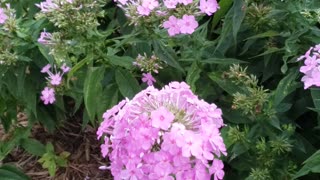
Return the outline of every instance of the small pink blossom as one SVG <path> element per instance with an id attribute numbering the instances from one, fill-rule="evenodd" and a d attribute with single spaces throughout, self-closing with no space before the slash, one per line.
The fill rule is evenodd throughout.
<path id="1" fill-rule="evenodd" d="M 206 13 L 209 17 L 210 16 L 214 13 L 219 9 L 219 5 L 216 0 L 200 0 L 200 2 L 199 9 L 200 9 L 202 13 Z"/>
<path id="2" fill-rule="evenodd" d="M 66 73 L 70 71 L 70 67 L 67 66 L 65 62 L 61 67 L 61 71 L 62 69 L 63 73 Z"/>
<path id="3" fill-rule="evenodd" d="M 43 2 L 42 2 L 39 4 L 34 4 L 41 9 L 41 11 L 46 13 L 47 12 L 51 12 L 57 9 L 59 9 L 59 6 L 56 4 L 51 0 L 47 0 Z"/>
<path id="4" fill-rule="evenodd" d="M 51 66 L 52 65 L 48 64 L 42 68 L 41 73 L 49 73 L 50 71 Z"/>
<path id="5" fill-rule="evenodd" d="M 320 45 L 316 45 L 315 47 L 310 47 L 310 49 L 304 54 L 306 55 L 301 56 L 296 60 L 299 61 L 300 61 L 304 59 L 304 65 L 300 67 L 300 72 L 304 74 L 304 75 L 301 80 L 304 84 L 304 89 L 306 89 L 314 85 L 320 87 L 320 57 L 319 53 Z"/>
<path id="6" fill-rule="evenodd" d="M 5 13 L 3 8 L 0 8 L 0 24 L 4 24 L 5 22 L 8 18 L 8 17 Z"/>
<path id="7" fill-rule="evenodd" d="M 49 87 L 45 87 L 45 88 L 41 93 L 41 97 L 39 98 L 43 101 L 45 105 L 49 104 L 53 104 L 55 101 L 55 93 L 54 89 Z"/>
<path id="8" fill-rule="evenodd" d="M 61 77 L 60 73 L 56 73 L 58 74 L 51 74 L 49 77 L 51 85 L 56 86 L 61 84 L 62 76 Z"/>
<path id="9" fill-rule="evenodd" d="M 152 73 L 143 73 L 142 76 L 143 74 L 142 82 L 147 82 L 148 86 L 152 86 L 155 81 L 156 83 L 156 81 L 151 74 Z"/>
<path id="10" fill-rule="evenodd" d="M 152 10 L 159 6 L 159 2 L 156 0 L 143 0 L 142 2 L 142 6 L 148 8 L 150 10 Z"/>
<path id="11" fill-rule="evenodd" d="M 178 19 L 174 16 L 170 16 L 167 22 L 166 20 L 163 24 L 163 27 L 167 29 L 168 29 L 168 33 L 171 37 L 172 36 L 176 35 L 180 33 L 180 28 L 178 24 Z"/>
<path id="12" fill-rule="evenodd" d="M 180 4 L 181 3 L 185 5 L 191 4 L 193 1 L 194 0 L 178 0 Z"/>
<path id="13" fill-rule="evenodd" d="M 164 0 L 164 5 L 169 9 L 175 9 L 177 4 L 178 4 L 178 1 L 176 0 Z"/>
<path id="14" fill-rule="evenodd" d="M 140 5 L 137 7 L 138 14 L 142 16 L 149 16 L 151 12 L 151 10 L 147 7 Z"/>
<path id="15" fill-rule="evenodd" d="M 159 128 L 163 130 L 167 130 L 171 125 L 171 122 L 174 120 L 175 116 L 169 111 L 164 107 L 162 106 L 156 110 L 151 112 L 151 116 L 152 126 L 156 128 Z"/>
<path id="16" fill-rule="evenodd" d="M 52 39 L 52 34 L 44 31 L 45 32 L 41 32 L 39 39 L 38 37 L 38 42 L 42 44 L 53 44 Z"/>
<path id="17" fill-rule="evenodd" d="M 180 28 L 180 32 L 184 34 L 192 34 L 198 26 L 198 22 L 196 21 L 195 16 L 191 15 L 184 15 L 183 18 L 178 20 L 178 25 Z"/>

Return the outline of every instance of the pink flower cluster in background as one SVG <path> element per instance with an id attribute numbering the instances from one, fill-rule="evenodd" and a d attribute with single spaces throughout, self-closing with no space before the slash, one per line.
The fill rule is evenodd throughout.
<path id="1" fill-rule="evenodd" d="M 192 34 L 199 25 L 196 19 L 196 16 L 205 15 L 211 16 L 214 13 L 219 9 L 219 5 L 216 0 L 202 0 L 198 1 L 192 0 L 166 0 L 162 1 L 154 0 L 144 0 L 140 1 L 136 0 L 115 0 L 118 4 L 126 13 L 127 17 L 131 19 L 133 24 L 139 24 L 138 20 L 142 20 L 146 19 L 146 22 L 157 22 L 159 19 L 163 28 L 167 29 L 170 36 L 174 36 L 180 34 Z"/>
<path id="2" fill-rule="evenodd" d="M 122 101 L 117 105 L 103 113 L 103 120 L 97 132 L 98 139 L 103 138 L 104 142 L 101 147 L 102 157 L 109 157 L 111 163 L 110 168 L 114 179 L 163 179 L 174 180 L 197 179 L 206 180 L 213 176 L 215 180 L 223 179 L 224 175 L 223 166 L 223 162 L 218 159 L 222 154 L 226 156 L 226 148 L 220 133 L 220 128 L 224 126 L 222 116 L 222 111 L 215 104 L 211 104 L 199 99 L 192 92 L 187 84 L 183 82 L 172 82 L 160 90 L 156 89 L 151 86 L 137 94 L 131 101 L 127 99 Z"/>
<path id="3" fill-rule="evenodd" d="M 47 79 L 49 83 L 49 86 L 44 88 L 44 89 L 41 93 L 40 99 L 42 100 L 45 105 L 49 104 L 53 104 L 55 101 L 55 91 L 54 87 L 56 87 L 60 85 L 62 80 L 63 75 L 68 72 L 69 72 L 70 68 L 71 67 L 66 66 L 65 62 L 60 68 L 62 72 L 52 73 L 50 70 L 52 65 L 48 64 L 42 68 L 41 73 L 46 73 L 50 76 Z"/>
<path id="4" fill-rule="evenodd" d="M 48 12 L 52 12 L 60 8 L 61 5 L 67 3 L 73 3 L 73 0 L 47 0 L 43 2 L 42 2 L 39 4 L 34 4 L 41 9 L 41 12 L 48 13 Z"/>
<path id="5" fill-rule="evenodd" d="M 298 58 L 298 61 L 303 60 L 304 60 L 304 66 L 301 67 L 300 70 L 304 75 L 301 80 L 304 84 L 304 89 L 306 89 L 314 85 L 319 87 L 320 85 L 320 44 L 310 48 L 305 54 Z"/>

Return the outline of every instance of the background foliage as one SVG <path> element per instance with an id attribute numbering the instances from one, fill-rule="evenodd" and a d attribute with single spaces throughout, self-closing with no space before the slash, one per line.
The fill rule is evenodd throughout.
<path id="1" fill-rule="evenodd" d="M 83 127 L 89 123 L 94 126 L 101 121 L 103 112 L 125 97 L 131 98 L 146 86 L 141 80 L 141 72 L 132 65 L 138 54 L 155 55 L 165 64 L 155 77 L 157 81 L 155 86 L 160 87 L 171 81 L 186 81 L 199 96 L 209 102 L 214 102 L 223 109 L 224 119 L 226 126 L 222 131 L 229 155 L 224 158 L 226 179 L 290 179 L 302 177 L 306 179 L 317 179 L 320 171 L 319 160 L 320 134 L 319 130 L 320 92 L 317 87 L 304 91 L 299 70 L 301 63 L 296 61 L 299 56 L 304 54 L 310 47 L 320 43 L 320 2 L 316 0 L 270 0 L 266 1 L 254 0 L 220 0 L 220 10 L 212 17 L 199 18 L 200 27 L 191 35 L 181 35 L 170 38 L 164 30 L 150 33 L 141 28 L 130 26 L 123 12 L 111 1 L 99 1 L 91 17 L 95 25 L 89 26 L 83 24 L 80 18 L 85 12 L 81 11 L 74 15 L 79 20 L 73 25 L 55 24 L 55 18 L 71 13 L 68 9 L 53 17 L 39 15 L 39 9 L 35 5 L 39 0 L 20 0 L 6 1 L 2 0 L 2 5 L 9 2 L 17 15 L 8 26 L 0 28 L 0 60 L 8 62 L 0 65 L 0 121 L 9 138 L 0 142 L 0 160 L 4 159 L 16 146 L 20 146 L 30 153 L 40 157 L 52 175 L 57 166 L 66 165 L 64 157 L 55 155 L 54 150 L 49 144 L 44 145 L 34 139 L 28 138 L 34 124 L 41 123 L 51 133 L 76 113 L 80 111 L 83 115 Z M 72 67 L 59 90 L 56 103 L 48 106 L 43 105 L 39 98 L 41 90 L 46 84 L 45 76 L 39 72 L 46 64 L 61 64 L 63 61 Z M 54 47 L 49 47 L 36 42 L 44 28 L 49 32 L 55 32 L 58 42 Z M 8 165 L 2 165 L 0 169 L 0 176 L 25 178 L 21 172 Z M 21 127 L 17 121 L 17 114 L 22 112 L 28 115 L 28 125 Z M 79 0 L 79 3 L 87 3 L 92 1 Z"/>

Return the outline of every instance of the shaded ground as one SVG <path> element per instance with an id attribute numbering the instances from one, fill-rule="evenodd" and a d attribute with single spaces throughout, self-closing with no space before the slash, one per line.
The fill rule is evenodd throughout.
<path id="1" fill-rule="evenodd" d="M 75 120 L 69 120 L 52 135 L 48 134 L 42 126 L 36 125 L 32 130 L 32 136 L 36 139 L 45 144 L 50 141 L 54 145 L 56 154 L 66 151 L 71 154 L 68 159 L 68 167 L 64 168 L 60 168 L 57 172 L 55 177 L 51 178 L 47 170 L 42 168 L 41 164 L 37 162 L 39 158 L 31 155 L 19 148 L 16 149 L 8 155 L 4 162 L 9 163 L 13 163 L 20 168 L 33 180 L 44 180 L 48 179 L 57 180 L 90 180 L 88 179 L 97 180 L 109 180 L 113 179 L 109 171 L 99 170 L 99 166 L 106 165 L 107 161 L 101 157 L 99 141 L 96 138 L 96 130 L 90 126 L 88 126 L 83 130 L 81 130 L 81 125 L 79 121 Z"/>

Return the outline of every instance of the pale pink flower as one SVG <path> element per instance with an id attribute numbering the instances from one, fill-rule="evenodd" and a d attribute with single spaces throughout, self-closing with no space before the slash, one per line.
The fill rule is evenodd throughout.
<path id="1" fill-rule="evenodd" d="M 137 8 L 138 14 L 144 16 L 149 16 L 151 12 L 151 10 L 147 7 L 146 7 L 139 5 Z"/>
<path id="2" fill-rule="evenodd" d="M 152 86 L 155 81 L 156 83 L 156 81 L 152 75 L 150 74 L 152 73 L 143 73 L 142 76 L 143 74 L 142 81 L 143 82 L 145 82 L 149 85 L 147 86 Z"/>
<path id="3" fill-rule="evenodd" d="M 66 73 L 70 71 L 70 67 L 67 66 L 65 62 L 61 67 L 61 71 L 62 69 L 63 73 Z"/>
<path id="4" fill-rule="evenodd" d="M 42 2 L 39 4 L 34 4 L 41 9 L 41 11 L 46 13 L 47 12 L 51 12 L 57 9 L 59 9 L 59 6 L 56 4 L 51 0 L 47 0 L 43 2 Z"/>
<path id="5" fill-rule="evenodd" d="M 49 87 L 45 87 L 45 88 L 41 93 L 41 97 L 39 98 L 43 101 L 45 105 L 49 104 L 53 104 L 55 101 L 55 93 L 54 89 Z"/>
<path id="6" fill-rule="evenodd" d="M 52 39 L 52 34 L 44 31 L 45 32 L 41 32 L 39 39 L 38 37 L 38 42 L 42 44 L 53 44 Z"/>
<path id="7" fill-rule="evenodd" d="M 172 9 L 176 8 L 176 6 L 179 2 L 176 0 L 164 0 L 164 4 L 168 9 Z"/>
<path id="8" fill-rule="evenodd" d="M 4 24 L 5 22 L 8 18 L 8 17 L 5 13 L 3 8 L 0 8 L 0 24 Z"/>
<path id="9" fill-rule="evenodd" d="M 150 10 L 152 10 L 159 6 L 159 2 L 156 0 L 143 0 L 142 2 L 142 6 L 148 8 Z"/>
<path id="10" fill-rule="evenodd" d="M 61 77 L 60 73 L 56 73 L 58 74 L 50 74 L 49 77 L 51 85 L 56 86 L 61 84 L 62 76 Z"/>
<path id="11" fill-rule="evenodd" d="M 180 33 L 180 28 L 178 24 L 178 19 L 174 16 L 170 16 L 167 22 L 166 20 L 163 24 L 163 27 L 167 29 L 168 29 L 168 33 L 171 37 L 172 36 L 176 35 Z"/>
<path id="12" fill-rule="evenodd" d="M 314 85 L 320 87 L 320 57 L 319 53 L 320 45 L 316 45 L 315 47 L 310 47 L 310 49 L 304 54 L 306 55 L 301 56 L 296 60 L 299 61 L 304 59 L 304 65 L 300 67 L 300 72 L 304 74 L 304 75 L 301 80 L 304 84 L 304 89 L 306 89 Z"/>
<path id="13" fill-rule="evenodd" d="M 205 13 L 210 16 L 214 13 L 219 9 L 219 5 L 216 0 L 200 0 L 200 3 L 199 8 L 203 14 L 204 13 Z"/>
<path id="14" fill-rule="evenodd" d="M 198 23 L 193 15 L 184 15 L 183 18 L 178 20 L 178 25 L 180 28 L 180 32 L 184 34 L 192 34 L 198 26 Z"/>
<path id="15" fill-rule="evenodd" d="M 51 66 L 52 65 L 48 64 L 42 68 L 41 73 L 49 73 L 50 71 Z"/>
<path id="16" fill-rule="evenodd" d="M 164 106 L 160 107 L 156 110 L 151 112 L 151 116 L 152 126 L 156 128 L 159 128 L 163 130 L 167 130 L 171 125 L 171 124 L 175 117 L 173 114 L 164 107 L 162 107 Z"/>
<path id="17" fill-rule="evenodd" d="M 194 0 L 178 0 L 180 4 L 181 3 L 185 5 L 191 4 L 193 1 Z"/>

